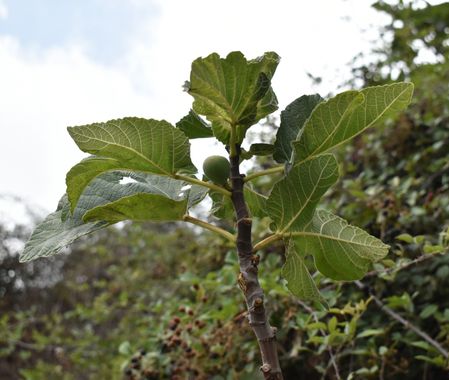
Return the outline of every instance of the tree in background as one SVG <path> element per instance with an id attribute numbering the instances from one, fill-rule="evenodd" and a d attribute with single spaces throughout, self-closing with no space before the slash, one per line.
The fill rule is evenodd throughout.
<path id="1" fill-rule="evenodd" d="M 434 347 L 410 330 L 406 334 L 397 320 L 368 305 L 373 294 L 398 315 L 412 321 L 445 345 L 444 303 L 437 298 L 444 296 L 444 257 L 428 255 L 445 247 L 444 235 L 439 236 L 435 231 L 442 231 L 447 218 L 439 213 L 442 222 L 437 230 L 429 228 L 425 237 L 415 236 L 415 228 L 428 227 L 422 222 L 422 211 L 417 211 L 403 192 L 399 202 L 400 212 L 390 206 L 382 197 L 396 192 L 397 186 L 386 173 L 398 173 L 402 179 L 408 175 L 397 169 L 393 160 L 385 173 L 386 164 L 379 157 L 388 158 L 389 153 L 383 144 L 393 140 L 388 128 L 380 133 L 366 134 L 347 150 L 344 181 L 330 194 L 330 205 L 338 208 L 340 213 L 377 234 L 382 234 L 386 242 L 393 243 L 395 264 L 388 260 L 375 267 L 384 279 L 373 282 L 371 274 L 363 284 L 362 293 L 348 284 L 342 285 L 318 276 L 313 279 L 324 289 L 321 293 L 331 308 L 327 311 L 316 309 L 287 295 L 279 281 L 279 257 L 275 254 L 282 251 L 282 246 L 275 245 L 263 251 L 264 274 L 263 285 L 270 290 L 270 305 L 272 324 L 288 326 L 277 335 L 282 348 L 281 360 L 287 378 L 317 378 L 319 372 L 324 377 L 344 378 L 348 375 L 354 378 L 395 378 L 406 374 L 408 378 L 421 378 L 426 372 L 429 379 L 438 377 L 438 366 L 445 367 L 440 354 Z M 206 254 L 205 272 L 192 274 L 188 269 L 176 280 L 170 276 L 170 287 L 180 281 L 180 289 L 192 288 L 187 292 L 172 292 L 171 297 L 162 297 L 168 286 L 155 292 L 164 301 L 164 317 L 157 313 L 157 308 L 147 299 L 152 317 L 145 319 L 145 313 L 120 297 L 110 297 L 108 287 L 91 299 L 90 307 L 71 305 L 84 317 L 72 324 L 94 329 L 95 334 L 85 334 L 86 343 L 64 347 L 62 338 L 69 325 L 58 310 L 42 334 L 27 335 L 16 348 L 24 352 L 33 352 L 26 344 L 40 336 L 41 344 L 34 348 L 39 350 L 60 339 L 62 351 L 54 347 L 52 360 L 45 356 L 34 369 L 26 373 L 27 378 L 47 378 L 59 367 L 58 377 L 85 378 L 97 373 L 99 378 L 110 378 L 107 366 L 98 366 L 99 358 L 113 358 L 118 344 L 124 356 L 135 353 L 124 370 L 134 376 L 141 373 L 150 378 L 164 378 L 189 374 L 193 378 L 223 376 L 255 378 L 252 356 L 255 352 L 248 335 L 241 335 L 242 305 L 232 299 L 234 273 L 238 267 L 236 257 L 225 249 L 219 260 Z M 114 332 L 124 337 L 134 324 L 130 321 L 128 330 L 124 329 L 127 319 L 114 313 L 119 298 L 128 312 L 136 310 L 141 322 L 133 326 L 154 326 L 154 317 L 163 321 L 153 334 L 144 327 L 130 339 L 123 339 L 108 351 L 110 356 L 99 350 L 94 338 L 101 336 L 106 347 Z M 213 348 L 198 339 L 205 333 L 211 343 L 211 334 L 233 339 L 229 345 L 220 340 Z M 171 236 L 163 243 L 167 250 L 163 257 L 172 257 L 172 265 L 180 264 L 174 255 L 180 248 L 170 246 Z M 438 208 L 445 199 L 443 187 L 427 210 L 429 220 L 433 207 Z M 423 298 L 410 292 L 402 293 L 406 285 L 409 289 L 426 288 L 424 303 L 413 306 Z M 146 274 L 144 270 L 142 276 L 134 275 L 136 288 L 146 288 Z M 118 268 L 107 280 L 112 283 L 128 277 Z M 123 322 L 118 329 L 102 328 L 102 323 L 115 319 Z M 99 257 L 106 261 L 116 245 L 110 237 L 111 245 Z M 269 187 L 264 177 L 256 177 L 255 189 Z M 133 255 L 137 265 L 144 265 L 145 254 L 135 257 L 139 249 L 133 248 Z M 255 227 L 255 233 L 262 235 L 266 229 L 261 220 Z M 417 259 L 425 261 L 418 267 L 423 273 L 415 273 L 413 264 Z M 395 157 L 410 161 L 411 152 L 407 151 Z M 436 329 L 429 329 L 429 320 L 437 317 Z M 366 170 L 360 164 L 360 158 L 367 153 Z M 425 154 L 422 164 L 427 170 L 431 162 Z M 194 251 L 207 252 L 209 242 Z M 91 325 L 97 313 L 104 318 Z M 133 247 L 149 247 L 144 241 Z M 415 307 L 424 314 L 417 318 Z M 84 331 L 76 334 L 78 343 Z M 56 329 L 59 321 L 66 328 Z M 86 253 L 88 260 L 92 260 L 92 253 Z M 144 348 L 144 352 L 137 352 L 136 347 Z M 443 185 L 446 178 L 444 172 L 441 178 Z M 80 291 L 90 292 L 85 285 Z M 203 302 L 204 292 L 209 295 Z M 210 310 L 219 311 L 211 316 Z"/>

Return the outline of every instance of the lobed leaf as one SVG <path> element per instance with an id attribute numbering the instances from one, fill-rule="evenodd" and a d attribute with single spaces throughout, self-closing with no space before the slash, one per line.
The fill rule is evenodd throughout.
<path id="1" fill-rule="evenodd" d="M 313 95 L 304 95 L 295 100 L 286 107 L 286 109 L 281 112 L 281 119 L 280 126 L 277 132 L 275 141 L 273 158 L 280 163 L 288 162 L 291 160 L 292 152 L 292 142 L 298 139 L 298 136 L 306 121 L 312 112 L 319 103 L 323 101 L 320 95 L 315 94 Z"/>
<path id="2" fill-rule="evenodd" d="M 181 220 L 186 213 L 187 203 L 187 199 L 175 201 L 164 196 L 156 194 L 139 193 L 129 196 L 123 197 L 113 202 L 108 203 L 104 205 L 96 207 L 86 212 L 83 217 L 84 222 L 99 220 L 107 221 L 111 223 L 128 220 L 137 221 L 170 221 Z"/>
<path id="3" fill-rule="evenodd" d="M 242 142 L 247 129 L 261 119 L 277 109 L 277 99 L 271 87 L 271 79 L 275 71 L 280 59 L 276 53 L 272 52 L 265 53 L 262 57 L 248 61 L 241 52 L 232 52 L 225 58 L 220 58 L 218 54 L 214 53 L 204 58 L 198 58 L 192 64 L 190 79 L 187 90 L 194 98 L 193 109 L 197 114 L 204 115 L 212 124 L 212 129 L 215 137 L 225 144 L 229 143 L 231 129 L 236 127 L 237 137 L 237 143 Z"/>
<path id="4" fill-rule="evenodd" d="M 273 154 L 275 149 L 274 145 L 265 143 L 253 143 L 250 147 L 248 153 L 253 156 L 269 156 Z"/>
<path id="5" fill-rule="evenodd" d="M 126 170 L 117 160 L 108 158 L 91 156 L 82 160 L 81 162 L 72 167 L 66 175 L 66 181 L 67 189 L 66 191 L 69 202 L 71 206 L 71 211 L 73 212 L 83 191 L 92 180 L 101 174 L 105 172 L 117 170 Z"/>
<path id="6" fill-rule="evenodd" d="M 266 209 L 266 205 L 267 197 L 259 193 L 253 189 L 251 185 L 247 184 L 244 188 L 244 196 L 250 212 L 250 215 L 260 218 L 267 216 Z"/>
<path id="7" fill-rule="evenodd" d="M 287 281 L 287 287 L 292 293 L 294 295 L 303 300 L 319 300 L 322 298 L 318 289 L 305 263 L 303 256 L 296 251 L 293 241 L 289 242 L 287 252 L 286 261 L 282 269 L 282 275 Z"/>
<path id="8" fill-rule="evenodd" d="M 174 176 L 178 173 L 193 173 L 197 171 L 190 160 L 190 145 L 184 133 L 164 121 L 159 121 L 151 119 L 131 118 L 125 118 L 106 122 L 67 128 L 70 134 L 81 150 L 98 156 L 88 158 L 75 165 L 68 173 L 66 179 L 68 195 L 72 211 L 75 209 L 78 200 L 88 183 L 102 173 L 115 170 L 137 171 L 168 176 Z"/>
<path id="9" fill-rule="evenodd" d="M 295 162 L 301 162 L 309 158 L 328 151 L 344 143 L 373 125 L 404 110 L 411 101 L 413 90 L 413 84 L 401 82 L 388 85 L 371 87 L 366 88 L 360 91 L 347 91 L 319 104 L 313 111 L 310 117 L 306 122 L 297 141 L 293 142 L 294 148 Z"/>
<path id="10" fill-rule="evenodd" d="M 57 210 L 46 217 L 36 228 L 33 232 L 29 240 L 26 244 L 24 250 L 20 255 L 19 262 L 27 262 L 42 257 L 48 257 L 59 253 L 63 248 L 82 236 L 102 228 L 108 224 L 104 222 L 98 222 L 83 224 L 80 218 L 81 208 L 74 217 L 67 216 L 70 212 L 67 197 L 65 196 L 65 201 L 59 205 Z"/>
<path id="11" fill-rule="evenodd" d="M 168 175 L 179 172 L 190 173 L 195 173 L 196 169 L 191 162 L 189 151 L 190 147 L 187 137 L 180 131 L 165 121 L 129 117 L 121 119 L 113 120 L 103 123 L 96 123 L 88 125 L 73 127 L 68 127 L 69 133 L 81 150 L 98 156 L 115 159 L 121 163 L 125 163 L 130 169 L 151 172 L 155 174 Z"/>
<path id="12" fill-rule="evenodd" d="M 312 218 L 316 207 L 319 201 L 324 194 L 338 179 L 338 166 L 335 157 L 330 154 L 325 154 L 311 159 L 296 166 L 291 169 L 287 176 L 275 184 L 267 202 L 267 210 L 268 214 L 272 219 L 276 226 L 277 232 L 282 234 L 301 230 Z"/>
<path id="13" fill-rule="evenodd" d="M 317 210 L 314 215 L 313 219 L 304 227 L 303 231 L 292 232 L 290 236 L 294 242 L 297 252 L 301 252 L 301 255 L 313 255 L 317 269 L 324 275 L 335 280 L 353 280 L 360 279 L 367 271 L 371 263 L 375 262 L 385 257 L 388 252 L 389 246 L 360 228 L 350 225 L 343 219 L 325 210 Z"/>
<path id="14" fill-rule="evenodd" d="M 188 185 L 184 182 L 165 177 L 153 175 L 145 175 L 133 173 L 128 173 L 128 176 L 138 181 L 112 190 L 115 194 L 117 199 L 112 202 L 97 206 L 87 211 L 82 218 L 84 222 L 99 220 L 115 223 L 121 221 L 128 220 L 140 222 L 145 221 L 171 221 L 182 220 L 188 209 L 196 204 L 205 197 L 207 191 L 204 187 L 193 185 L 189 189 L 183 190 Z M 104 188 L 104 191 L 111 191 L 111 189 Z"/>
<path id="15" fill-rule="evenodd" d="M 255 191 L 249 184 L 245 184 L 244 191 L 244 195 L 250 214 L 255 217 L 262 218 L 267 216 L 266 211 L 266 205 L 267 197 Z M 211 191 L 209 193 L 213 203 L 210 213 L 220 219 L 231 219 L 235 216 L 234 213 L 234 209 L 231 201 L 229 197 L 226 197 L 217 192 Z"/>
<path id="16" fill-rule="evenodd" d="M 63 197 L 59 203 L 58 209 L 37 226 L 20 257 L 20 261 L 24 262 L 43 257 L 51 256 L 59 252 L 78 238 L 121 220 L 127 219 L 155 221 L 164 220 L 181 220 L 188 208 L 204 197 L 207 190 L 199 186 L 183 191 L 187 183 L 166 177 L 142 173 L 124 172 L 108 172 L 102 174 L 89 183 L 82 194 L 73 212 L 71 212 L 67 196 Z M 134 201 L 140 197 L 143 202 L 134 212 L 122 205 L 129 199 Z M 133 180 L 127 183 L 122 183 L 125 177 Z M 165 208 L 159 208 L 160 202 L 164 203 Z M 101 221 L 90 222 L 93 220 L 101 217 Z M 142 208 L 149 208 L 143 212 Z"/>
<path id="17" fill-rule="evenodd" d="M 181 119 L 176 125 L 177 128 L 184 132 L 187 137 L 191 139 L 213 137 L 213 133 L 210 125 L 206 122 L 192 110 L 190 110 L 189 114 Z"/>

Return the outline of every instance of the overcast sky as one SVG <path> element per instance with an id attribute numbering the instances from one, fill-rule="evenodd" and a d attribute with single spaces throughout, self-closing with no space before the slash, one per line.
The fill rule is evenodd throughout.
<path id="1" fill-rule="evenodd" d="M 323 95 L 336 90 L 348 74 L 348 62 L 361 51 L 369 51 L 381 25 L 389 19 L 369 8 L 372 1 L 362 0 L 267 1 L 263 0 L 232 0 L 222 1 L 200 0 L 0 0 L 0 163 L 1 167 L 0 192 L 16 195 L 51 212 L 65 189 L 65 173 L 86 155 L 79 151 L 66 132 L 66 127 L 128 116 L 137 116 L 167 120 L 174 123 L 188 112 L 192 99 L 180 88 L 189 75 L 191 61 L 199 56 L 205 56 L 214 51 L 224 55 L 233 50 L 241 50 L 250 59 L 272 50 L 283 57 L 272 82 L 282 109 L 298 96 L 319 91 Z M 208 144 L 202 146 L 194 145 L 193 161 L 199 168 L 203 159 L 213 151 L 220 153 L 220 148 Z M 323 84 L 314 88 L 306 72 L 323 77 Z"/>

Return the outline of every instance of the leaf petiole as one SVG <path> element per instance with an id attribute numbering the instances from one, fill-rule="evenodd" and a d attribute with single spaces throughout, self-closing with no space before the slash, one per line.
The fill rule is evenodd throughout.
<path id="1" fill-rule="evenodd" d="M 247 175 L 244 180 L 246 182 L 248 182 L 258 177 L 268 175 L 284 172 L 284 165 L 280 165 L 282 166 L 277 166 L 272 168 L 260 171 Z"/>
<path id="2" fill-rule="evenodd" d="M 186 176 L 186 175 L 177 174 L 172 177 L 186 182 L 202 186 L 221 193 L 226 196 L 230 197 L 232 193 L 223 187 L 216 185 L 212 183 L 203 181 L 193 177 Z"/>
<path id="3" fill-rule="evenodd" d="M 280 234 L 273 234 L 262 240 L 256 244 L 254 245 L 253 252 L 255 252 L 263 248 L 264 248 L 274 242 L 282 239 L 284 235 Z"/>
<path id="4" fill-rule="evenodd" d="M 234 243 L 236 242 L 236 237 L 232 234 L 225 230 L 219 227 L 193 217 L 187 214 L 183 216 L 183 220 L 192 224 L 196 225 L 213 232 L 217 233 L 231 242 Z"/>

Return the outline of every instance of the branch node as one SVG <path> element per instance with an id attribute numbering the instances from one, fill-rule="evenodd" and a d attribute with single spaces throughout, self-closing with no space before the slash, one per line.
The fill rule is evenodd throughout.
<path id="1" fill-rule="evenodd" d="M 237 221 L 237 225 L 241 224 L 249 226 L 251 226 L 252 222 L 252 218 L 245 217 L 243 218 L 242 218 Z"/>
<path id="2" fill-rule="evenodd" d="M 261 326 L 267 324 L 263 321 L 256 321 L 258 322 L 249 321 L 250 326 Z"/>
<path id="3" fill-rule="evenodd" d="M 257 274 L 258 272 L 258 267 L 256 266 L 250 266 L 246 269 L 247 273 Z"/>
<path id="4" fill-rule="evenodd" d="M 263 299 L 260 297 L 256 297 L 258 298 L 255 298 L 253 306 L 254 306 L 254 309 L 257 309 L 263 307 Z"/>
<path id="5" fill-rule="evenodd" d="M 242 272 L 240 272 L 238 276 L 238 284 L 240 288 L 243 292 L 246 295 L 247 287 L 246 281 Z"/>
<path id="6" fill-rule="evenodd" d="M 264 374 L 265 379 L 278 380 L 283 380 L 278 358 L 276 340 L 270 325 L 264 308 L 263 291 L 258 280 L 258 271 L 257 266 L 259 259 L 254 256 L 254 248 L 251 237 L 252 221 L 244 196 L 244 182 L 245 176 L 241 174 L 239 169 L 240 159 L 239 155 L 240 151 L 240 146 L 235 144 L 236 138 L 236 128 L 234 124 L 231 129 L 230 143 L 231 183 L 232 187 L 231 198 L 236 217 L 237 235 L 236 242 L 240 268 L 238 279 L 239 286 L 244 294 L 248 309 L 248 319 L 258 340 L 260 350 L 262 355 L 263 365 L 261 369 Z"/>
<path id="7" fill-rule="evenodd" d="M 251 260 L 252 265 L 255 267 L 257 267 L 260 261 L 260 256 L 258 255 L 252 255 Z"/>

